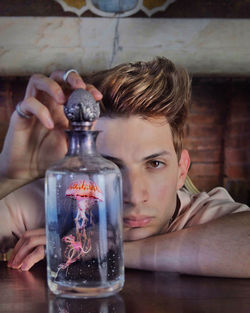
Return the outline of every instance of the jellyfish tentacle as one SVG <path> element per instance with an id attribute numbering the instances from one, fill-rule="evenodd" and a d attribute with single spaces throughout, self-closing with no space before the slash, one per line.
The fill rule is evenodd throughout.
<path id="1" fill-rule="evenodd" d="M 75 237 L 71 234 L 72 235 L 66 236 L 63 239 L 64 242 L 68 244 L 68 245 L 65 250 L 65 256 L 67 260 L 65 264 L 60 264 L 59 267 L 63 269 L 67 268 L 70 265 L 75 262 L 84 254 L 82 248 L 81 243 L 77 241 L 75 241 Z"/>
<path id="2" fill-rule="evenodd" d="M 83 243 L 82 248 L 85 254 L 89 253 L 91 249 L 91 238 L 88 238 L 87 233 L 86 235 L 86 230 L 84 230 L 85 235 L 83 236 L 84 240 Z"/>
<path id="3" fill-rule="evenodd" d="M 65 250 L 64 254 L 67 260 L 65 264 L 60 264 L 58 269 L 66 269 L 70 265 L 78 260 L 85 255 L 91 251 L 91 238 L 88 234 L 92 235 L 92 232 L 87 230 L 87 221 L 89 220 L 90 226 L 93 222 L 93 216 L 91 208 L 92 208 L 96 200 L 103 201 L 103 197 L 102 193 L 100 189 L 95 182 L 90 181 L 80 180 L 72 183 L 66 191 L 66 196 L 76 199 L 77 203 L 77 211 L 76 216 L 74 220 L 76 227 L 76 237 L 72 235 L 66 236 L 62 240 L 68 245 Z M 88 216 L 87 218 L 86 211 L 88 211 Z"/>

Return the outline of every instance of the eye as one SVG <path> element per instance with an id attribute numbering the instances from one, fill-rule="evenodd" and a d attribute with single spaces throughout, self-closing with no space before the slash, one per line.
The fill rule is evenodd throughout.
<path id="1" fill-rule="evenodd" d="M 157 160 L 151 160 L 147 162 L 147 167 L 151 169 L 156 169 L 161 168 L 165 166 L 165 163 Z"/>

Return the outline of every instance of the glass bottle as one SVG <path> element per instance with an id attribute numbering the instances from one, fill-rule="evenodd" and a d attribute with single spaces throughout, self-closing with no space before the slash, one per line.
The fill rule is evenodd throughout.
<path id="1" fill-rule="evenodd" d="M 77 89 L 71 95 L 64 110 L 72 125 L 72 130 L 66 131 L 69 139 L 69 147 L 66 157 L 46 171 L 45 187 L 46 231 L 47 276 L 49 288 L 54 294 L 63 295 L 67 297 L 101 297 L 110 295 L 120 291 L 124 283 L 124 272 L 122 226 L 122 182 L 120 170 L 115 164 L 103 158 L 96 150 L 96 139 L 99 132 L 90 130 L 93 122 L 99 115 L 99 106 L 87 90 Z"/>

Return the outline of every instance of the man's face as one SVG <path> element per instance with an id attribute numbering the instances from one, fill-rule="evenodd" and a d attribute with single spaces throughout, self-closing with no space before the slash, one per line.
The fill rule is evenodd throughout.
<path id="1" fill-rule="evenodd" d="M 178 163 L 176 152 L 175 153 L 170 127 L 165 118 L 153 118 L 146 120 L 138 116 L 134 116 L 127 118 L 112 118 L 104 117 L 99 119 L 95 125 L 95 129 L 104 131 L 98 136 L 97 147 L 101 154 L 118 165 L 121 171 L 123 179 L 123 189 L 124 213 L 123 217 L 124 227 L 124 240 L 136 240 L 148 237 L 164 231 L 167 227 L 170 219 L 174 213 L 176 206 L 176 195 L 177 189 L 181 187 L 183 180 L 181 173 L 181 167 Z"/>

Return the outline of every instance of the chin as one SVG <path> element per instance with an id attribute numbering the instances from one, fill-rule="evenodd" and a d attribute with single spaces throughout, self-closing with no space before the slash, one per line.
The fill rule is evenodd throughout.
<path id="1" fill-rule="evenodd" d="M 123 234 L 124 238 L 124 241 L 131 241 L 144 239 L 152 236 L 156 234 L 156 231 L 151 228 L 147 227 L 142 227 L 126 228 L 125 226 Z"/>

